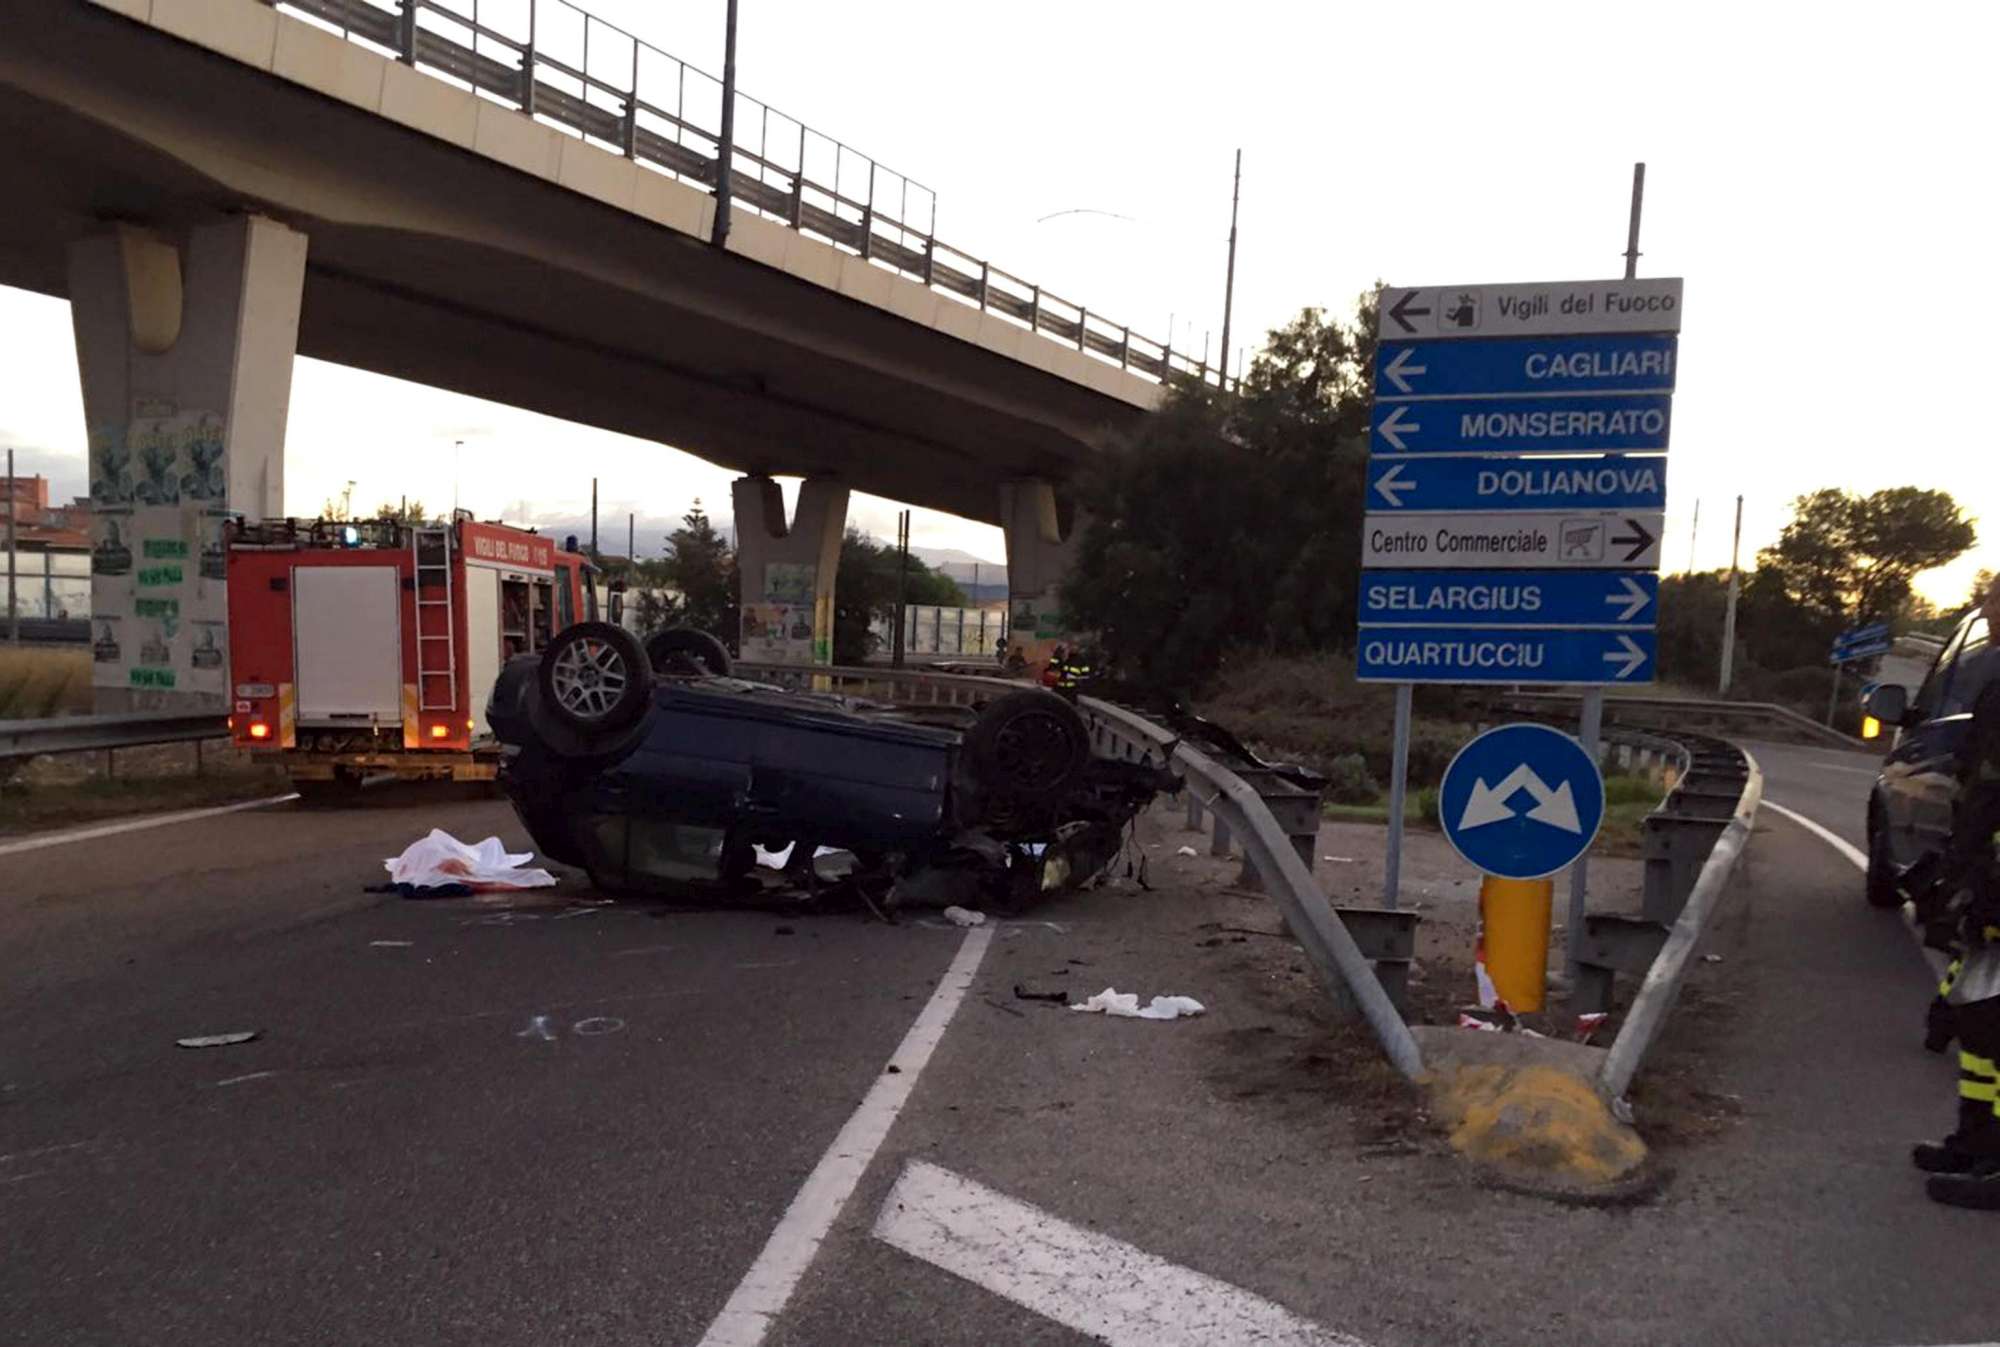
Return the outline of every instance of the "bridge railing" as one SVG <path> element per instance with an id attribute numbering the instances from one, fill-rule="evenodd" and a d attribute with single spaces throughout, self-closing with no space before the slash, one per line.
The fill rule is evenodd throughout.
<path id="1" fill-rule="evenodd" d="M 564 0 L 263 0 L 413 66 L 712 193 L 720 174 L 721 79 Z M 1103 361 L 1158 381 L 1184 377 L 1215 385 L 1222 377 L 1208 362 L 1178 351 L 936 238 L 936 195 L 931 189 L 739 90 L 732 162 L 732 196 L 740 205 Z"/>

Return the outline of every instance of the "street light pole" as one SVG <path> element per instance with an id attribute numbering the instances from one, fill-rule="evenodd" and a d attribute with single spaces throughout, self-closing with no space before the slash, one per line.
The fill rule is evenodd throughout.
<path id="1" fill-rule="evenodd" d="M 1233 292 L 1238 232 L 1238 209 L 1240 200 L 1241 148 L 1236 151 L 1231 215 L 1225 295 L 1225 308 L 1222 322 L 1219 386 L 1225 390 L 1228 386 L 1231 323 L 1233 314 Z"/>
<path id="2" fill-rule="evenodd" d="M 715 215 L 711 237 L 712 244 L 719 248 L 727 245 L 732 208 L 734 128 L 735 124 L 737 0 L 726 0 L 725 39 L 722 84 L 722 102 L 717 157 L 717 179 L 715 191 Z"/>

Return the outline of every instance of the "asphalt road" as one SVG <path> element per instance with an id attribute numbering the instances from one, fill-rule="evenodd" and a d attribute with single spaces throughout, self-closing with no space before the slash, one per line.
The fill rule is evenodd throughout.
<path id="1" fill-rule="evenodd" d="M 697 1343 L 745 1278 L 864 1098 L 873 1097 L 966 937 L 934 919 L 884 928 L 855 918 L 592 904 L 578 883 L 545 897 L 414 902 L 362 892 L 387 856 L 431 827 L 524 841 L 504 805 L 468 802 L 338 813 L 279 807 L 0 857 L 0 1343 Z M 1951 1067 L 1916 1047 L 1927 972 L 1896 917 L 1864 906 L 1858 870 L 1824 841 L 1773 813 L 1762 818 L 1740 886 L 1710 937 L 1689 1006 L 1661 1046 L 1726 1118 L 1668 1153 L 1677 1174 L 1659 1201 L 1634 1210 L 1580 1210 L 1482 1188 L 1422 1126 L 1401 1129 L 1397 1090 L 1313 1013 L 1323 999 L 1286 943 L 1239 933 L 1273 923 L 1260 899 L 1216 893 L 1228 865 L 1177 855 L 1178 833 L 1148 837 L 1154 884 L 1060 900 L 996 931 L 968 995 L 825 1241 L 806 1248 L 803 1276 L 765 1341 L 780 1345 L 1078 1343 L 1093 1340 L 1022 1303 L 1050 1281 L 1047 1254 L 1007 1251 L 988 1291 L 877 1233 L 912 1165 L 931 1163 L 1073 1225 L 1065 1239 L 1111 1239 L 1171 1264 L 1114 1263 L 1072 1300 L 1172 1302 L 1189 1267 L 1372 1347 L 1567 1343 L 1954 1344 L 1991 1338 L 1990 1218 L 1927 1204 L 1904 1152 L 1950 1119 Z M 1770 798 L 1857 842 L 1868 757 L 1756 744 Z M 1106 1020 L 1014 998 L 1014 985 L 1082 995 L 1101 987 L 1201 995 L 1211 1013 L 1183 1025 Z M 238 1030 L 261 1035 L 240 1046 L 182 1050 L 176 1038 Z"/>
<path id="2" fill-rule="evenodd" d="M 360 891 L 382 877 L 381 860 L 435 824 L 464 837 L 523 838 L 504 805 L 460 805 L 321 814 L 280 807 L 7 857 L 0 933 L 0 1341 L 27 1343 L 691 1343 L 701 1335 L 848 1114 L 876 1079 L 961 941 L 957 931 L 758 913 L 409 901 Z M 261 1035 L 242 1045 L 188 1051 L 176 1038 L 243 1030 Z"/>

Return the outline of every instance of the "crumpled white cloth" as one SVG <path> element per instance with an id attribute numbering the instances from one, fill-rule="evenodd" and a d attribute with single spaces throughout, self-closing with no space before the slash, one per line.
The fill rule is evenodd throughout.
<path id="1" fill-rule="evenodd" d="M 1185 996 L 1155 996 L 1143 1009 L 1139 1006 L 1137 993 L 1120 993 L 1108 987 L 1082 1003 L 1068 1006 L 1073 1011 L 1103 1013 L 1111 1016 L 1161 1020 L 1168 1020 L 1205 1013 L 1205 1006 L 1193 998 Z"/>
<path id="2" fill-rule="evenodd" d="M 534 859 L 533 853 L 508 854 L 497 837 L 490 837 L 471 847 L 441 829 L 433 829 L 426 837 L 410 845 L 401 855 L 384 861 L 392 882 L 427 888 L 459 883 L 475 889 L 520 889 L 554 886 L 557 879 L 545 870 L 521 868 Z"/>

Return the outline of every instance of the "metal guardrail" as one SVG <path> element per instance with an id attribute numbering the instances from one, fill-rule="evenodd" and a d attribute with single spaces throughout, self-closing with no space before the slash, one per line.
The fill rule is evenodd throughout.
<path id="1" fill-rule="evenodd" d="M 99 715 L 0 721 L 0 762 L 37 755 L 96 751 L 219 738 L 227 736 L 226 718 L 222 714 L 169 712 L 120 715 Z"/>
<path id="2" fill-rule="evenodd" d="M 344 37 L 476 92 L 712 192 L 719 177 L 722 86 L 718 78 L 563 0 L 378 0 L 262 0 L 323 24 Z M 1162 382 L 1179 375 L 1219 383 L 1220 373 L 1207 364 L 1109 320 L 936 238 L 936 193 L 738 90 L 735 143 L 730 150 L 732 197 L 756 212 L 1027 326 L 1029 330 Z M 742 143 L 746 129 L 757 135 L 755 151 Z M 911 217 L 913 188 L 924 223 Z"/>
<path id="3" fill-rule="evenodd" d="M 1716 910 L 1751 836 L 1762 795 L 1762 773 L 1753 755 L 1737 750 L 1745 770 L 1740 795 L 1650 967 L 1600 1071 L 1599 1086 L 1612 1099 L 1622 1097 L 1665 1022 L 1677 997 L 1692 955 Z"/>
<path id="4" fill-rule="evenodd" d="M 1085 696 L 1076 700 L 1100 752 L 1179 769 L 1202 806 L 1214 817 L 1218 853 L 1227 854 L 1231 837 L 1238 840 L 1262 890 L 1271 896 L 1327 990 L 1357 1006 L 1394 1066 L 1412 1080 L 1424 1071 L 1418 1043 L 1341 915 L 1322 892 L 1288 832 L 1261 793 L 1237 773 L 1131 710 Z M 916 670 L 737 664 L 739 674 L 789 686 L 815 686 L 867 696 L 902 695 L 915 704 L 966 705 L 981 698 L 1034 685 L 1017 680 Z M 1315 827 L 1319 801 L 1310 796 Z"/>
<path id="5" fill-rule="evenodd" d="M 1700 723 L 1731 723 L 1750 729 L 1774 727 L 1803 734 L 1839 747 L 1866 750 L 1872 747 L 1866 741 L 1844 734 L 1787 707 L 1771 703 L 1740 701 L 1716 701 L 1698 698 L 1614 695 L 1604 698 L 1604 714 L 1607 725 L 1617 719 L 1666 719 L 1675 724 Z M 1497 694 L 1487 699 L 1490 706 L 1540 715 L 1578 703 L 1576 693 L 1521 691 Z"/>

